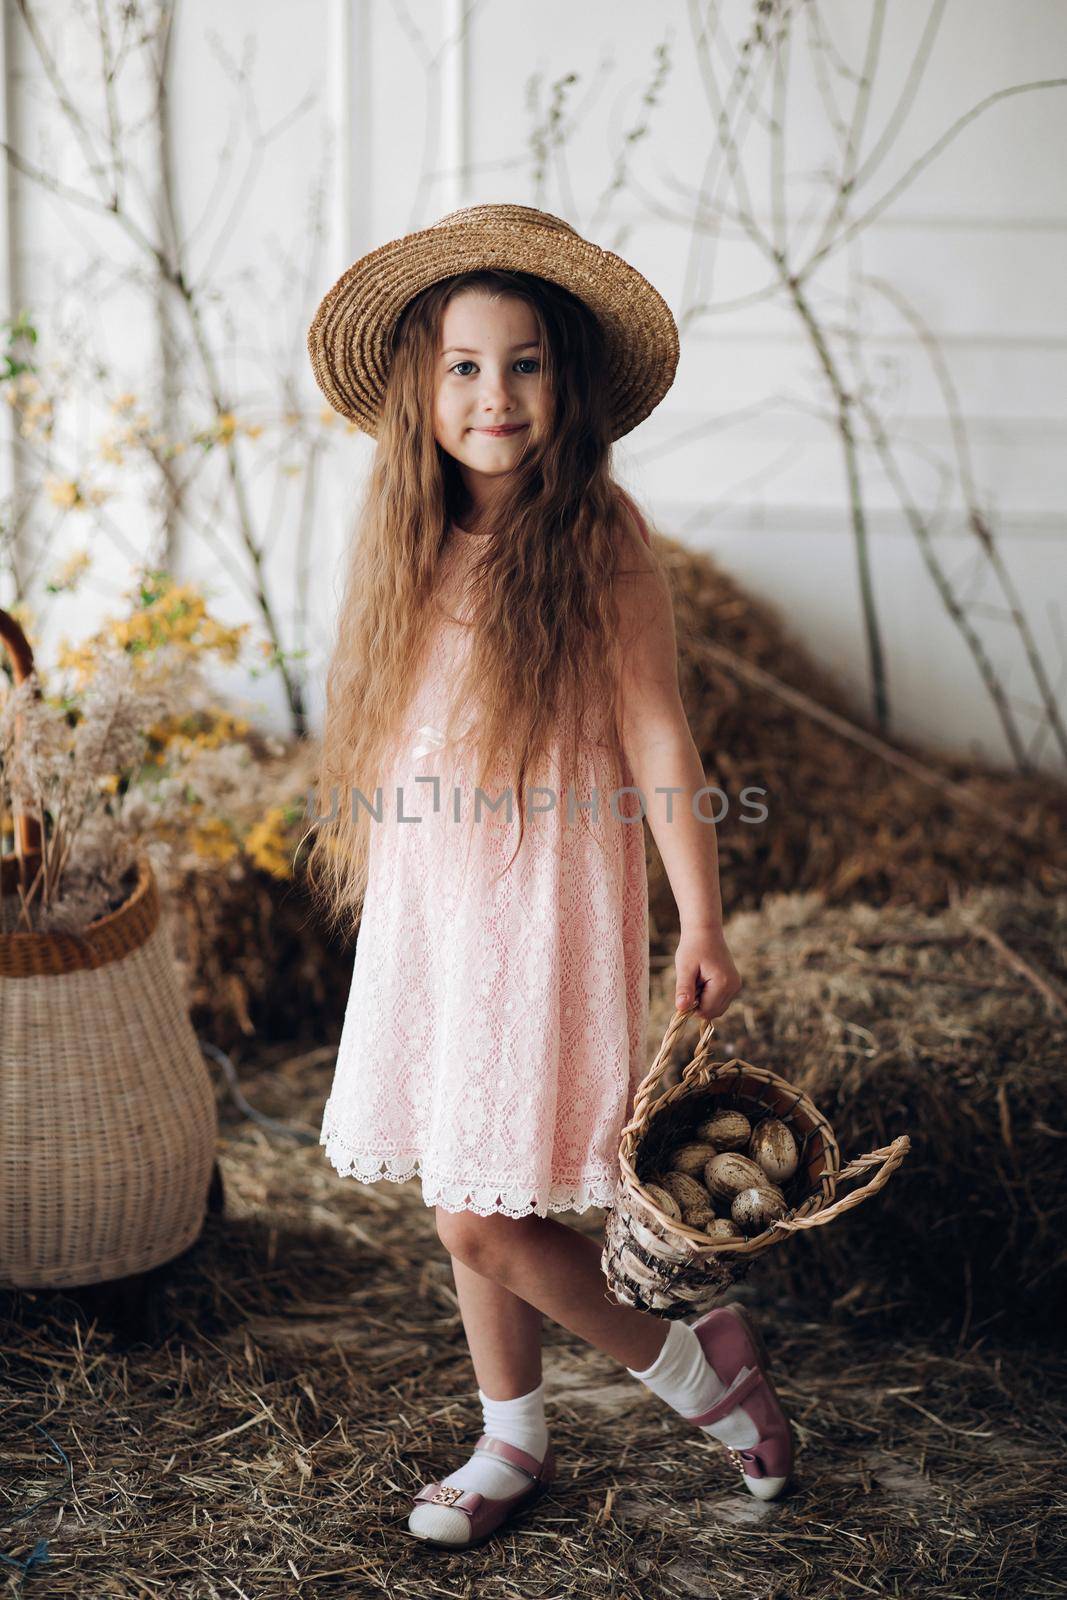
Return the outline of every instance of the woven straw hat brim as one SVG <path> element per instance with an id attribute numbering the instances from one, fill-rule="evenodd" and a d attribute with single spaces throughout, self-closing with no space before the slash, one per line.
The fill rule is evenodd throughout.
<path id="1" fill-rule="evenodd" d="M 481 205 L 450 213 L 435 224 L 379 246 L 350 266 L 324 296 L 310 326 L 307 343 L 315 378 L 331 407 L 376 438 L 389 370 L 395 325 L 406 304 L 423 289 L 445 278 L 483 268 L 520 271 L 548 279 L 581 298 L 598 318 L 605 336 L 613 441 L 630 431 L 656 407 L 673 381 L 680 353 L 676 322 L 666 302 L 642 274 L 621 257 L 580 237 L 564 220 L 534 208 L 515 205 Z"/>

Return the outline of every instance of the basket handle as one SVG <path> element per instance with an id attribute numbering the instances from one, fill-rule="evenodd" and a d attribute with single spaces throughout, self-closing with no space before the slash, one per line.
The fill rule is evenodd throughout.
<path id="1" fill-rule="evenodd" d="M 852 1161 L 835 1176 L 838 1183 L 858 1176 L 874 1167 L 879 1169 L 866 1184 L 811 1215 L 775 1221 L 771 1226 L 776 1229 L 789 1232 L 821 1226 L 879 1192 L 902 1163 L 910 1148 L 910 1137 L 902 1134 L 889 1145 Z"/>
<path id="2" fill-rule="evenodd" d="M 690 1017 L 696 1011 L 697 1001 L 685 1008 L 676 1009 L 665 1031 L 660 1047 L 649 1071 L 639 1084 L 634 1097 L 633 1114 L 625 1132 L 635 1127 L 643 1120 L 651 1096 L 668 1064 L 675 1042 Z M 706 1050 L 715 1031 L 714 1024 L 709 1021 L 701 1032 L 694 1059 L 686 1068 L 684 1076 L 688 1077 L 690 1070 Z"/>
<path id="3" fill-rule="evenodd" d="M 10 613 L 0 608 L 0 639 L 5 645 L 11 661 L 14 680 L 16 686 L 33 672 L 33 658 L 31 648 L 20 625 Z"/>
<path id="4" fill-rule="evenodd" d="M 0 608 L 0 641 L 5 645 L 12 664 L 13 679 L 16 686 L 30 676 L 34 667 L 32 650 L 20 625 L 10 613 Z M 19 853 L 23 856 L 39 852 L 41 848 L 41 834 L 38 819 L 31 815 L 19 812 L 16 821 Z M 35 691 L 35 698 L 42 698 L 39 684 Z M 16 731 L 20 720 L 16 718 Z"/>

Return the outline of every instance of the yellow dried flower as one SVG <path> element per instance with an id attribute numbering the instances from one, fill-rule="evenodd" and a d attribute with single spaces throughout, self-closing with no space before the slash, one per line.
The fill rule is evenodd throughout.
<path id="1" fill-rule="evenodd" d="M 53 479 L 46 480 L 46 487 L 49 497 L 54 504 L 64 509 L 84 509 L 89 503 L 100 503 L 99 495 L 102 491 L 85 491 L 76 480 Z"/>
<path id="2" fill-rule="evenodd" d="M 71 554 L 53 578 L 48 581 L 45 586 L 48 592 L 54 593 L 74 590 L 80 578 L 91 567 L 91 558 L 86 550 L 82 549 Z"/>
<path id="3" fill-rule="evenodd" d="M 106 435 L 99 440 L 98 450 L 102 459 L 115 464 L 122 464 L 125 459 L 124 453 L 115 441 L 115 435 Z"/>
<path id="4" fill-rule="evenodd" d="M 287 879 L 292 876 L 291 853 L 286 831 L 288 813 L 285 807 L 276 806 L 271 808 L 263 818 L 249 830 L 244 842 L 245 853 L 257 866 L 279 879 Z"/>
<path id="5" fill-rule="evenodd" d="M 224 863 L 231 861 L 238 853 L 239 848 L 230 828 L 224 819 L 216 816 L 209 816 L 194 824 L 189 834 L 189 844 L 198 857 Z"/>
<path id="6" fill-rule="evenodd" d="M 41 388 L 40 380 L 31 371 L 24 371 L 16 375 L 14 382 L 17 394 L 21 396 L 37 393 Z"/>
<path id="7" fill-rule="evenodd" d="M 46 485 L 49 496 L 53 503 L 62 508 L 71 508 L 83 503 L 79 484 L 74 480 L 66 480 L 48 479 Z"/>
<path id="8" fill-rule="evenodd" d="M 151 741 L 164 748 L 168 755 L 189 754 L 199 750 L 216 749 L 242 739 L 250 731 L 251 725 L 248 720 L 237 716 L 223 707 L 203 707 L 194 714 L 174 718 L 153 727 L 149 734 Z"/>
<path id="9" fill-rule="evenodd" d="M 29 629 L 35 622 L 35 614 L 25 602 L 17 601 L 6 607 L 11 616 L 17 621 L 25 634 L 29 637 Z"/>
<path id="10" fill-rule="evenodd" d="M 96 633 L 75 646 L 64 638 L 56 658 L 59 668 L 75 672 L 79 689 L 93 677 L 97 656 L 118 649 L 133 657 L 140 657 L 168 646 L 179 658 L 214 651 L 228 661 L 237 661 L 251 622 L 227 627 L 208 615 L 204 598 L 193 586 L 176 584 L 167 572 L 145 572 L 140 579 L 138 588 L 126 594 L 135 604 L 129 616 L 109 619 Z"/>
<path id="11" fill-rule="evenodd" d="M 51 434 L 54 423 L 52 400 L 45 399 L 29 403 L 23 409 L 23 419 L 20 430 L 22 435 L 28 437 L 40 431 L 47 435 Z"/>
<path id="12" fill-rule="evenodd" d="M 92 678 L 96 664 L 96 653 L 91 644 L 72 645 L 65 635 L 56 652 L 56 664 L 59 670 L 72 672 L 78 688 L 82 687 Z"/>

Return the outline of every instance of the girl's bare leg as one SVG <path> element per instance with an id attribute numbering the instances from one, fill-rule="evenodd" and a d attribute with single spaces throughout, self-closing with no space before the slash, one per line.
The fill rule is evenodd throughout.
<path id="1" fill-rule="evenodd" d="M 453 1255 L 452 1263 L 462 1318 L 480 1390 L 493 1405 L 483 1405 L 483 1425 L 491 1437 L 525 1452 L 536 1461 L 543 1461 L 549 1437 L 544 1412 L 540 1351 L 542 1313 L 502 1284 L 480 1274 Z M 446 1491 L 469 1491 L 495 1500 L 529 1492 L 529 1476 L 509 1462 L 476 1450 L 467 1461 L 441 1480 L 438 1501 Z M 470 1539 L 470 1528 L 463 1511 L 442 1503 L 414 1503 L 407 1525 L 416 1536 L 462 1545 Z"/>
<path id="2" fill-rule="evenodd" d="M 493 1399 L 506 1400 L 528 1394 L 542 1382 L 541 1347 L 542 1312 L 501 1284 L 483 1276 L 453 1256 L 452 1265 L 463 1323 L 477 1381 L 481 1390 Z"/>
<path id="3" fill-rule="evenodd" d="M 669 1328 L 662 1318 L 620 1304 L 611 1296 L 600 1266 L 600 1247 L 597 1242 L 553 1218 L 533 1215 L 515 1219 L 499 1214 L 483 1217 L 471 1212 L 449 1213 L 437 1207 L 437 1227 L 440 1238 L 459 1267 L 492 1282 L 630 1368 L 641 1371 L 652 1365 L 661 1350 Z M 539 1367 L 532 1369 L 527 1348 L 513 1339 L 517 1313 L 509 1300 L 478 1292 L 470 1297 L 472 1326 L 461 1297 L 465 1328 L 472 1348 L 487 1352 L 485 1362 L 497 1364 L 490 1377 L 504 1384 L 507 1395 L 520 1395 L 539 1383 Z M 483 1383 L 485 1393 L 494 1392 Z"/>

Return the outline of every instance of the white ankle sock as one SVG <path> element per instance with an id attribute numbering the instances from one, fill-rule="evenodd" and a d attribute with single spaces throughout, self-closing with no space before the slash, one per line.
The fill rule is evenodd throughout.
<path id="1" fill-rule="evenodd" d="M 508 1400 L 493 1400 L 478 1389 L 483 1415 L 483 1432 L 525 1451 L 539 1461 L 543 1460 L 548 1444 L 548 1434 L 544 1409 L 544 1381 L 524 1396 Z M 512 1495 L 529 1486 L 530 1478 L 500 1457 L 474 1453 L 462 1466 L 439 1481 L 444 1485 L 476 1491 L 493 1498 Z M 465 1513 L 445 1506 L 422 1503 L 410 1512 L 408 1526 L 412 1532 L 451 1543 L 464 1544 L 469 1541 L 470 1523 Z"/>
<path id="2" fill-rule="evenodd" d="M 665 1345 L 652 1365 L 644 1371 L 626 1369 L 683 1416 L 690 1417 L 701 1414 L 722 1399 L 728 1391 L 707 1360 L 697 1335 L 690 1325 L 681 1321 L 669 1322 Z M 716 1423 L 701 1429 L 733 1449 L 748 1449 L 759 1441 L 758 1430 L 749 1415 L 739 1406 Z M 737 1374 L 730 1387 L 735 1388 L 751 1370 L 746 1366 Z"/>

